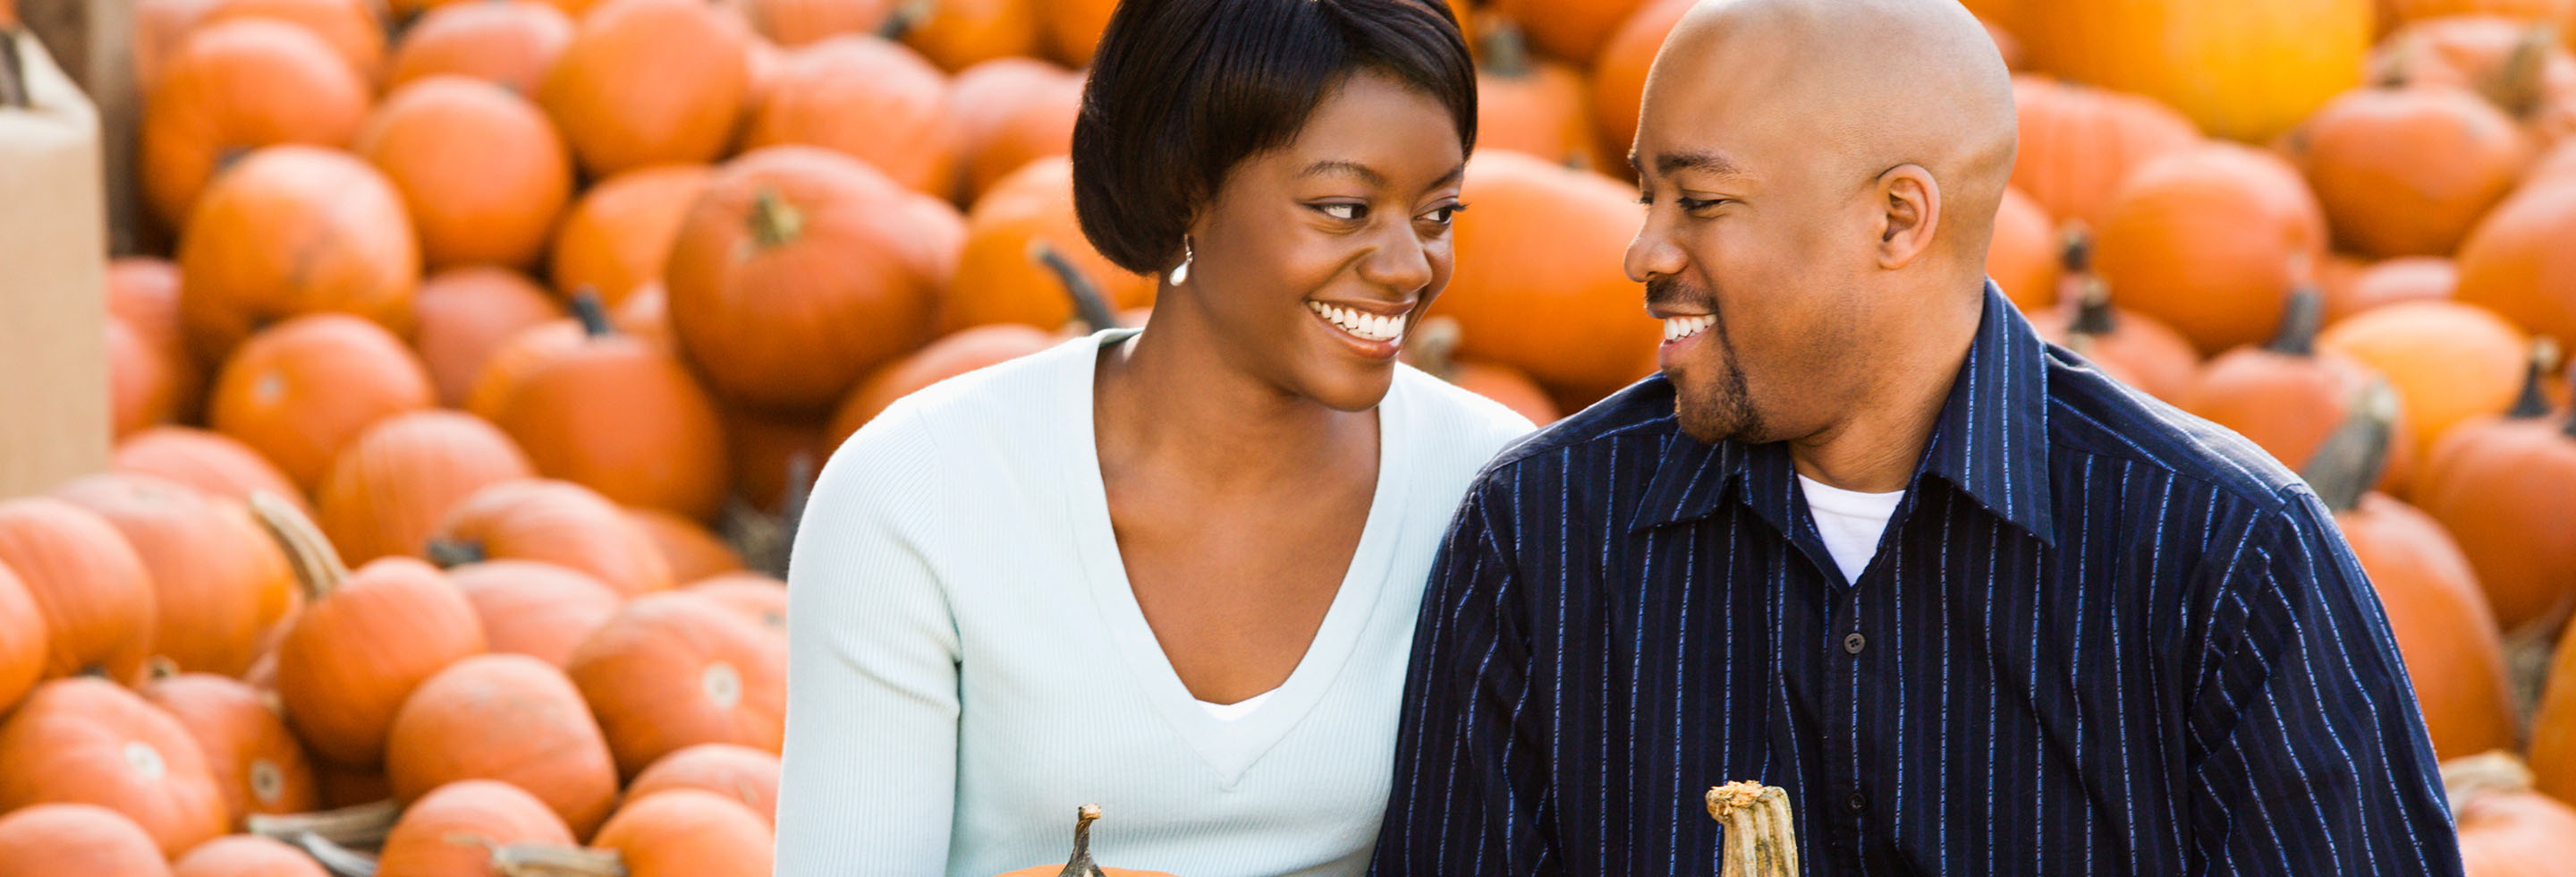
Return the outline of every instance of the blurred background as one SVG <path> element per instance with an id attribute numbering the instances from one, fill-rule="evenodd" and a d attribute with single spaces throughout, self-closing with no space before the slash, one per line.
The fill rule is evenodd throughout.
<path id="1" fill-rule="evenodd" d="M 547 860 L 578 840 L 634 860 L 676 843 L 763 876 L 783 674 L 784 550 L 806 488 L 832 447 L 893 400 L 938 380 L 1151 313 L 1154 282 L 1112 268 L 1077 231 L 1065 158 L 1087 60 L 1115 0 L 0 0 L 0 499 L 0 593 L 0 873 L 253 873 L 485 874 L 509 856 Z M 2576 680 L 2561 634 L 2576 596 L 2576 426 L 2561 350 L 2576 330 L 2576 0 L 1972 0 L 2015 76 L 2022 145 L 1987 267 L 2046 335 L 2140 392 L 2242 433 L 2311 479 L 2379 588 L 2451 785 L 2473 874 L 2576 873 Z M 1449 0 L 1480 62 L 1481 132 L 1456 230 L 1457 275 L 1406 356 L 1545 424 L 1651 372 L 1658 330 L 1619 264 L 1639 217 L 1624 160 L 1647 65 L 1689 0 Z"/>

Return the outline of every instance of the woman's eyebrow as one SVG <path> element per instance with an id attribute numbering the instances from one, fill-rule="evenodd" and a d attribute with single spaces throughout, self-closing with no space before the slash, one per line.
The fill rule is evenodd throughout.
<path id="1" fill-rule="evenodd" d="M 1300 173 L 1301 177 L 1335 173 L 1353 176 L 1374 187 L 1384 188 L 1390 184 L 1382 174 L 1362 164 L 1346 160 L 1327 159 L 1317 161 L 1309 165 Z"/>

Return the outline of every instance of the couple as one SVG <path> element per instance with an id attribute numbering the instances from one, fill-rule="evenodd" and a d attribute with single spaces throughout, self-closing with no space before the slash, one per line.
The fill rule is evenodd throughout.
<path id="1" fill-rule="evenodd" d="M 1094 848 L 1106 864 L 1196 877 L 1716 874 L 1721 841 L 1700 792 L 1735 779 L 1787 788 L 1809 874 L 2457 874 L 2460 867 L 2428 743 L 2381 609 L 2327 512 L 2297 479 L 2237 437 L 2130 393 L 2039 338 L 1982 275 L 1985 247 L 2016 145 L 2008 76 L 1982 28 L 1951 0 L 1705 0 L 1672 33 L 1649 77 L 1635 150 L 1645 207 L 1625 267 L 1666 329 L 1661 372 L 1546 430 L 1395 362 L 1407 331 L 1448 282 L 1460 179 L 1476 121 L 1473 72 L 1456 24 L 1437 0 L 1125 0 L 1101 44 L 1075 137 L 1075 196 L 1086 236 L 1115 263 L 1162 277 L 1149 327 L 1105 332 L 940 385 L 895 405 L 842 448 L 822 474 L 795 549 L 778 873 L 976 877 L 1064 859 L 1075 805 L 1105 805 Z"/>

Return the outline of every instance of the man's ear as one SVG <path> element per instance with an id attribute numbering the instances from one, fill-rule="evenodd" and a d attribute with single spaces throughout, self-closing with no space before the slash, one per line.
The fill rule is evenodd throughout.
<path id="1" fill-rule="evenodd" d="M 1881 268 L 1895 270 L 1910 264 L 1931 249 L 1942 217 L 1942 199 L 1938 184 L 1928 170 L 1917 164 L 1907 163 L 1888 170 L 1879 177 L 1874 190 L 1882 209 L 1878 258 Z"/>

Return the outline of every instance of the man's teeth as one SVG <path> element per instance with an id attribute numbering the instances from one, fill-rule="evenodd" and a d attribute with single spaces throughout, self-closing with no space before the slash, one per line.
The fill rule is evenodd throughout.
<path id="1" fill-rule="evenodd" d="M 1406 315 L 1381 316 L 1313 301 L 1308 301 L 1309 308 L 1348 333 L 1368 341 L 1389 341 L 1401 337 L 1406 327 Z"/>
<path id="2" fill-rule="evenodd" d="M 1668 342 L 1680 340 L 1697 334 L 1714 324 L 1715 320 L 1714 316 L 1671 317 L 1662 321 L 1664 325 L 1664 340 Z"/>

